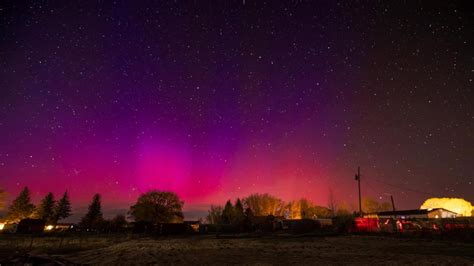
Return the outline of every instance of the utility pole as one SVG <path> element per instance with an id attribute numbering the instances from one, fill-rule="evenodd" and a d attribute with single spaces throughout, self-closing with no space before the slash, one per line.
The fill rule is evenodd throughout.
<path id="1" fill-rule="evenodd" d="M 360 171 L 360 167 L 358 167 L 358 171 L 356 175 L 355 176 L 355 180 L 359 181 L 358 182 L 358 186 L 359 202 L 359 215 L 362 216 L 362 208 L 361 197 L 361 193 L 360 178 L 361 178 Z"/>
<path id="2" fill-rule="evenodd" d="M 391 199 L 392 207 L 393 211 L 397 211 L 396 210 L 394 202 L 393 195 L 390 195 Z"/>

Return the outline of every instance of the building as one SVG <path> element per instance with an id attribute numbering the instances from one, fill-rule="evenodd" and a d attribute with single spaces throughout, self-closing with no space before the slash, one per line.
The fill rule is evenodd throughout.
<path id="1" fill-rule="evenodd" d="M 200 231 L 201 222 L 198 220 L 196 221 L 183 221 L 183 223 L 187 225 L 188 229 L 189 232 L 194 233 L 199 233 Z"/>
<path id="2" fill-rule="evenodd" d="M 28 234 L 37 233 L 43 233 L 45 228 L 45 221 L 41 219 L 33 219 L 27 218 L 29 219 L 24 219 L 19 222 L 17 228 L 16 233 Z"/>
<path id="3" fill-rule="evenodd" d="M 275 231 L 279 229 L 282 229 L 283 225 L 283 220 L 285 220 L 286 219 L 282 216 L 277 216 L 270 215 L 266 216 L 254 216 L 250 217 L 250 221 L 253 228 L 253 229 L 262 231 L 269 232 Z"/>
<path id="4" fill-rule="evenodd" d="M 73 223 L 58 223 L 55 225 L 47 225 L 45 228 L 46 231 L 51 230 L 57 232 L 63 232 L 71 230 L 73 230 L 75 226 Z"/>
<path id="5" fill-rule="evenodd" d="M 391 211 L 387 211 L 364 215 L 364 217 L 371 218 L 378 218 L 382 219 L 385 218 L 408 219 L 419 218 L 417 219 L 430 218 L 434 219 L 439 218 L 455 218 L 459 215 L 457 213 L 441 208 L 435 208 L 433 209 L 423 209 L 407 210 Z"/>

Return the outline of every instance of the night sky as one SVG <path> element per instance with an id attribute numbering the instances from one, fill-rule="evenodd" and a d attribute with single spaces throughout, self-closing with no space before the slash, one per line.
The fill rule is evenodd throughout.
<path id="1" fill-rule="evenodd" d="M 387 201 L 392 194 L 398 208 L 418 208 L 425 199 L 434 196 L 462 197 L 474 202 L 474 96 L 473 89 L 474 41 L 473 10 L 454 1 L 435 6 L 429 1 L 411 1 L 407 4 L 376 1 L 223 1 L 36 1 L 26 4 L 16 1 L 0 4 L 0 184 L 12 199 L 23 186 L 29 186 L 36 202 L 50 190 L 58 195 L 68 189 L 74 208 L 85 206 L 95 192 L 102 193 L 105 208 L 127 209 L 139 194 L 151 189 L 173 190 L 183 197 L 186 211 L 206 210 L 211 203 L 223 204 L 226 199 L 267 192 L 288 200 L 306 197 L 321 205 L 326 205 L 330 187 L 341 202 L 357 203 L 357 185 L 353 178 L 358 166 L 362 166 L 362 194 Z"/>

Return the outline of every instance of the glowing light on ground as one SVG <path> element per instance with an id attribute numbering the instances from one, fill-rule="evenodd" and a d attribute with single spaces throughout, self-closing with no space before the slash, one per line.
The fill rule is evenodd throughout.
<path id="1" fill-rule="evenodd" d="M 47 225 L 46 227 L 45 225 L 45 230 L 48 231 L 50 231 L 54 229 L 54 226 L 52 225 Z"/>

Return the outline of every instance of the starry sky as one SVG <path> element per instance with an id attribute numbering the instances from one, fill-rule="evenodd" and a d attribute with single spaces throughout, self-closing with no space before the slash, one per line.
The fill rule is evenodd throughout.
<path id="1" fill-rule="evenodd" d="M 210 204 L 258 192 L 267 192 L 288 200 L 306 197 L 324 206 L 331 188 L 338 200 L 357 204 L 357 188 L 354 176 L 358 165 L 362 170 L 362 194 L 387 201 L 392 194 L 398 208 L 418 208 L 426 198 L 434 196 L 462 197 L 474 202 L 474 178 L 473 10 L 457 1 L 435 5 L 431 2 L 387 3 L 383 1 L 177 1 L 7 1 L 0 5 L 0 184 L 9 194 L 9 200 L 24 186 L 29 186 L 36 202 L 49 191 L 59 194 L 68 189 L 75 208 L 85 206 L 95 192 L 102 193 L 105 208 L 125 209 L 142 193 L 150 189 L 173 190 L 184 200 L 186 211 L 206 210 Z"/>

